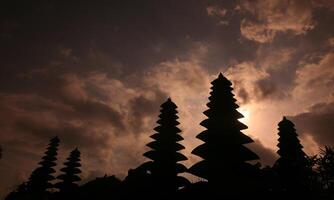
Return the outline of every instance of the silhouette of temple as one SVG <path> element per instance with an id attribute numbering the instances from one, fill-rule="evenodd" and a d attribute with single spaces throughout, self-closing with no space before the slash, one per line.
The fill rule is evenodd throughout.
<path id="1" fill-rule="evenodd" d="M 277 154 L 280 156 L 274 165 L 274 168 L 277 172 L 280 178 L 280 181 L 284 189 L 297 191 L 298 190 L 306 190 L 302 187 L 307 187 L 306 185 L 310 168 L 309 170 L 307 163 L 308 163 L 307 156 L 303 150 L 303 146 L 301 145 L 293 123 L 284 116 L 282 120 L 278 123 L 279 129 L 278 127 L 279 133 L 278 131 L 279 138 L 277 147 L 279 148 Z"/>
<path id="2" fill-rule="evenodd" d="M 44 196 L 48 193 L 47 189 L 49 189 L 53 188 L 53 184 L 51 182 L 56 178 L 52 175 L 56 172 L 53 168 L 58 164 L 55 162 L 57 159 L 57 154 L 59 143 L 60 142 L 58 138 L 59 137 L 55 137 L 50 140 L 50 141 L 49 145 L 46 152 L 45 151 L 45 156 L 42 157 L 42 161 L 40 162 L 39 163 L 40 167 L 33 171 L 31 175 L 27 184 L 27 189 L 31 195 L 35 197 L 35 198 L 39 198 L 40 196 Z"/>
<path id="3" fill-rule="evenodd" d="M 61 181 L 56 184 L 56 188 L 58 188 L 60 193 L 63 195 L 68 195 L 78 189 L 79 186 L 76 182 L 80 181 L 82 179 L 77 175 L 81 173 L 81 170 L 78 168 L 81 167 L 80 160 L 80 152 L 77 148 L 72 151 L 67 159 L 68 160 L 64 163 L 65 167 L 59 170 L 64 173 L 56 177 Z"/>
<path id="4" fill-rule="evenodd" d="M 241 132 L 248 127 L 238 120 L 244 116 L 237 111 L 239 107 L 233 93 L 232 83 L 220 73 L 217 78 L 211 82 L 212 86 L 207 106 L 208 110 L 203 112 L 207 118 L 200 123 L 205 129 L 195 137 L 204 142 L 194 149 L 191 153 L 203 159 L 194 164 L 188 169 L 181 163 L 188 158 L 181 153 L 185 147 L 181 144 L 183 140 L 179 127 L 177 105 L 169 98 L 161 106 L 160 114 L 157 122 L 158 126 L 154 128 L 156 132 L 150 137 L 154 140 L 145 145 L 151 149 L 143 154 L 149 160 L 134 169 L 130 169 L 126 177 L 122 181 L 115 176 L 107 176 L 99 177 L 79 186 L 81 169 L 80 151 L 76 148 L 72 151 L 62 167 L 56 184 L 54 178 L 58 147 L 60 142 L 57 137 L 52 138 L 39 165 L 32 173 L 28 181 L 21 184 L 7 196 L 5 200 L 52 200 L 73 199 L 77 200 L 132 199 L 194 199 L 198 198 L 207 199 L 289 199 L 334 199 L 334 148 L 327 146 L 321 150 L 320 154 L 312 157 L 306 155 L 300 142 L 293 123 L 285 117 L 278 124 L 278 159 L 273 166 L 262 167 L 254 162 L 259 160 L 258 155 L 245 146 L 254 142 L 250 137 Z M 183 176 L 184 172 L 201 178 L 200 181 L 189 180 Z"/>
<path id="5" fill-rule="evenodd" d="M 176 191 L 181 187 L 183 187 L 189 184 L 188 180 L 181 176 L 178 176 L 178 174 L 186 172 L 187 168 L 182 164 L 178 162 L 186 160 L 188 159 L 178 151 L 184 149 L 184 146 L 178 143 L 184 139 L 179 133 L 182 131 L 176 126 L 180 123 L 176 120 L 178 119 L 177 112 L 177 107 L 173 101 L 169 97 L 166 102 L 161 105 L 161 113 L 157 122 L 160 125 L 153 129 L 157 132 L 150 137 L 155 140 L 146 145 L 152 149 L 144 154 L 144 156 L 152 160 L 145 163 L 153 179 L 154 183 L 157 187 L 155 190 L 162 194 L 170 194 Z"/>
<path id="6" fill-rule="evenodd" d="M 208 104 L 207 105 L 209 109 L 203 113 L 208 117 L 200 124 L 207 129 L 197 135 L 197 138 L 203 141 L 204 143 L 194 149 L 192 153 L 204 159 L 203 160 L 193 165 L 189 170 L 190 173 L 205 179 L 208 181 L 210 190 L 215 190 L 215 193 L 221 193 L 223 189 L 225 193 L 232 193 L 231 195 L 242 188 L 249 187 L 246 183 L 248 182 L 247 177 L 256 170 L 248 161 L 259 159 L 257 155 L 243 145 L 245 144 L 254 142 L 250 137 L 240 132 L 248 127 L 238 120 L 244 116 L 237 111 L 238 106 L 232 92 L 232 83 L 225 77 L 221 74 L 219 74 L 218 78 L 211 82 L 212 85 Z"/>

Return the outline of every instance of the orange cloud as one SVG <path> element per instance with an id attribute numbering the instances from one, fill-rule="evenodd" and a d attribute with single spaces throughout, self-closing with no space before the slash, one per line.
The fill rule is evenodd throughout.
<path id="1" fill-rule="evenodd" d="M 334 55 L 333 51 L 321 56 L 317 62 L 311 63 L 305 62 L 301 62 L 301 67 L 296 71 L 297 76 L 295 81 L 296 85 L 293 90 L 293 94 L 296 99 L 306 106 L 310 106 L 313 104 L 329 100 L 333 92 L 334 84 L 334 72 L 333 68 L 334 64 Z"/>
<path id="2" fill-rule="evenodd" d="M 316 23 L 313 18 L 313 12 L 312 2 L 308 0 L 304 1 L 292 0 L 260 0 L 256 1 L 243 1 L 241 4 L 241 11 L 252 15 L 252 18 L 247 17 L 243 19 L 240 28 L 242 35 L 249 40 L 253 40 L 258 42 L 263 43 L 271 42 L 279 32 L 285 33 L 290 32 L 296 35 L 304 34 L 315 27 Z"/>

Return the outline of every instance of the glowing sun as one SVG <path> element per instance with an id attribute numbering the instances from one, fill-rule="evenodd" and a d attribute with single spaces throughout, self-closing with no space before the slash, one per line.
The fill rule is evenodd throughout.
<path id="1" fill-rule="evenodd" d="M 247 124 L 247 122 L 249 122 L 251 115 L 250 111 L 248 111 L 250 110 L 244 107 L 241 107 L 238 109 L 239 111 L 244 117 L 239 119 L 240 122 Z"/>

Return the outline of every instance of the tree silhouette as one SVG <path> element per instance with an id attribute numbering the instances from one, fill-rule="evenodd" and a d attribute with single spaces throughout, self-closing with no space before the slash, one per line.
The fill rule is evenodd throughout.
<path id="1" fill-rule="evenodd" d="M 102 177 L 98 177 L 86 183 L 81 186 L 80 187 L 78 193 L 80 194 L 73 199 L 87 200 L 110 200 L 108 199 L 116 200 L 120 199 L 121 193 L 123 192 L 122 187 L 122 181 L 115 176 L 108 176 L 106 175 Z M 129 192 L 131 191 L 127 191 L 125 192 Z"/>
<path id="2" fill-rule="evenodd" d="M 67 162 L 64 163 L 65 167 L 59 170 L 63 172 L 63 173 L 56 178 L 62 181 L 58 183 L 57 182 L 56 186 L 62 194 L 63 193 L 69 193 L 74 191 L 78 188 L 78 184 L 74 182 L 78 182 L 82 179 L 77 175 L 81 173 L 81 170 L 78 168 L 81 166 L 80 161 L 80 152 L 77 148 L 72 151 L 67 159 Z"/>
<path id="3" fill-rule="evenodd" d="M 176 120 L 178 119 L 177 112 L 177 107 L 169 97 L 166 102 L 161 105 L 161 113 L 157 122 L 160 125 L 153 129 L 158 132 L 150 136 L 155 140 L 146 145 L 152 149 L 144 154 L 144 156 L 152 160 L 144 164 L 149 167 L 148 168 L 152 175 L 153 179 L 157 182 L 157 186 L 167 192 L 172 192 L 185 185 L 188 183 L 187 179 L 177 175 L 180 173 L 186 172 L 186 168 L 183 164 L 177 163 L 188 159 L 178 151 L 182 150 L 185 147 L 178 143 L 180 141 L 184 138 L 178 134 L 182 131 L 176 126 L 180 123 Z"/>
<path id="4" fill-rule="evenodd" d="M 39 163 L 40 167 L 39 167 L 33 171 L 31 175 L 27 184 L 27 191 L 33 196 L 38 197 L 46 195 L 47 191 L 47 189 L 53 188 L 53 184 L 50 182 L 55 179 L 53 175 L 52 174 L 56 171 L 52 168 L 56 166 L 56 162 L 57 158 L 56 159 L 59 142 L 60 142 L 58 138 L 59 137 L 55 137 L 50 140 L 50 141 L 49 145 L 46 152 L 45 151 L 45 156 L 42 157 L 42 161 L 40 162 Z"/>
<path id="5" fill-rule="evenodd" d="M 147 166 L 148 164 L 150 165 L 151 162 L 147 162 L 143 164 L 134 169 L 130 169 L 128 170 L 128 174 L 125 178 L 122 183 L 123 190 L 125 191 L 122 195 L 122 199 L 134 199 L 139 197 L 143 197 L 146 199 L 157 199 L 156 195 L 152 195 L 153 192 L 155 192 L 154 187 L 158 187 L 158 184 L 154 185 L 155 183 L 151 174 L 150 166 Z"/>
<path id="6" fill-rule="evenodd" d="M 211 189 L 218 189 L 224 187 L 228 190 L 231 189 L 235 189 L 245 183 L 240 179 L 253 168 L 247 161 L 255 160 L 259 158 L 257 155 L 243 145 L 254 141 L 251 138 L 243 134 L 241 130 L 248 128 L 238 120 L 244 116 L 236 110 L 239 106 L 236 104 L 236 100 L 232 92 L 232 83 L 220 73 L 217 79 L 211 82 L 212 85 L 209 100 L 211 101 L 206 105 L 210 108 L 203 113 L 208 117 L 199 124 L 207 129 L 197 135 L 197 138 L 203 141 L 204 143 L 195 148 L 192 153 L 204 159 L 203 160 L 193 165 L 188 171 L 192 174 L 208 180 Z"/>
<path id="7" fill-rule="evenodd" d="M 333 194 L 334 194 L 334 148 L 327 146 L 324 147 L 326 148 L 320 149 L 320 157 L 318 160 L 318 170 L 320 174 L 321 178 L 322 186 L 323 189 Z"/>
<path id="8" fill-rule="evenodd" d="M 297 189 L 297 187 L 300 187 L 306 183 L 307 174 L 309 170 L 307 156 L 302 149 L 304 147 L 300 143 L 296 130 L 293 123 L 285 117 L 283 117 L 283 120 L 278 123 L 279 129 L 278 127 L 279 132 L 278 133 L 279 137 L 278 141 L 279 141 L 278 145 L 279 150 L 277 152 L 280 157 L 276 162 L 274 167 L 277 171 L 279 175 L 284 186 L 291 189 Z"/>

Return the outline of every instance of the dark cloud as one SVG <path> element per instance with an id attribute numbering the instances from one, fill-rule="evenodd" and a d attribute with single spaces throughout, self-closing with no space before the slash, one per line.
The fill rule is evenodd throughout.
<path id="1" fill-rule="evenodd" d="M 262 144 L 260 140 L 255 140 L 255 142 L 248 145 L 260 158 L 260 162 L 263 167 L 266 166 L 272 166 L 275 161 L 277 160 L 278 156 L 272 149 L 266 147 Z"/>
<path id="2" fill-rule="evenodd" d="M 159 1 L 149 0 L 141 1 L 119 0 L 98 2 L 37 1 L 33 3 L 14 1 L 4 2 L 0 8 L 0 52 L 1 58 L 0 89 L 0 143 L 4 149 L 0 167 L 0 175 L 6 174 L 0 181 L 0 197 L 4 190 L 25 179 L 36 165 L 50 136 L 59 135 L 62 142 L 61 155 L 66 155 L 71 148 L 78 146 L 82 149 L 85 177 L 116 173 L 124 175 L 128 168 L 134 167 L 143 161 L 142 154 L 149 135 L 154 127 L 160 104 L 170 95 L 179 106 L 181 127 L 185 134 L 187 146 L 194 146 L 193 140 L 198 127 L 190 124 L 198 124 L 209 90 L 209 82 L 218 71 L 227 72 L 233 81 L 237 97 L 251 109 L 254 103 L 264 103 L 267 99 L 277 101 L 290 96 L 295 86 L 305 92 L 304 83 L 309 83 L 306 88 L 316 85 L 321 94 L 328 93 L 332 79 L 330 69 L 333 57 L 327 53 L 332 51 L 331 39 L 334 35 L 332 26 L 333 4 L 326 0 L 322 0 L 317 4 L 312 1 L 299 2 L 295 1 L 254 1 L 254 5 L 246 1 L 203 1 L 183 0 Z M 293 117 L 302 132 L 310 133 L 318 143 L 333 142 L 330 135 L 331 103 Z M 254 149 L 262 157 L 264 165 L 272 163 L 274 154 L 257 140 Z M 317 81 L 311 81 L 314 74 L 314 66 L 318 61 L 320 66 Z M 325 59 L 321 56 L 328 54 Z"/>
<path id="3" fill-rule="evenodd" d="M 240 99 L 241 99 L 241 103 L 248 103 L 250 99 L 249 95 L 245 88 L 240 88 L 237 94 Z"/>
<path id="4" fill-rule="evenodd" d="M 142 154 L 144 143 L 141 138 L 143 133 L 148 133 L 152 130 L 155 117 L 159 110 L 159 105 L 166 99 L 167 94 L 155 87 L 144 86 L 143 80 L 136 80 L 137 84 L 133 86 L 125 86 L 124 81 L 112 78 L 101 73 L 88 73 L 84 74 L 64 73 L 60 70 L 45 70 L 38 70 L 27 74 L 24 78 L 30 79 L 30 76 L 34 77 L 32 87 L 19 87 L 11 92 L 7 91 L 0 94 L 0 108 L 1 142 L 6 150 L 6 155 L 3 160 L 9 165 L 17 163 L 26 163 L 26 169 L 15 168 L 15 173 L 25 174 L 20 178 L 10 179 L 10 175 L 3 179 L 6 187 L 15 185 L 19 182 L 25 180 L 40 158 L 49 138 L 57 135 L 61 140 L 61 160 L 73 147 L 79 147 L 83 154 L 83 164 L 86 171 L 83 175 L 84 180 L 91 176 L 90 172 L 95 170 L 94 174 L 115 173 L 123 177 L 129 167 L 134 167 L 143 161 Z M 1 171 L 8 170 L 4 165 Z M 25 160 L 20 159 L 21 156 L 25 156 Z M 136 140 L 136 145 L 131 144 Z"/>
<path id="5" fill-rule="evenodd" d="M 65 147 L 70 148 L 77 146 L 87 149 L 93 149 L 96 151 L 99 149 L 107 148 L 109 144 L 109 139 L 115 134 L 128 134 L 124 130 L 124 126 L 122 121 L 122 117 L 108 106 L 94 102 L 86 102 L 85 104 L 73 106 L 64 104 L 60 102 L 54 103 L 39 97 L 16 96 L 6 99 L 15 105 L 8 106 L 6 102 L 7 110 L 14 115 L 8 115 L 4 118 L 3 133 L 2 142 L 7 146 L 16 141 L 15 148 L 20 148 L 20 140 L 30 141 L 29 146 L 40 145 L 47 142 L 49 138 L 57 135 L 61 138 Z M 97 126 L 110 127 L 107 132 Z M 20 113 L 16 112 L 19 108 Z M 16 102 L 19 106 L 15 106 Z"/>
<path id="6" fill-rule="evenodd" d="M 108 145 L 108 141 L 109 137 L 106 133 L 103 137 L 97 137 L 92 134 L 101 134 L 94 132 L 89 132 L 87 127 L 76 127 L 69 124 L 58 125 L 57 127 L 51 127 L 46 124 L 42 122 L 38 122 L 27 119 L 24 119 L 24 121 L 17 121 L 16 125 L 16 129 L 26 134 L 30 134 L 37 138 L 43 139 L 44 141 L 48 141 L 48 139 L 58 135 L 62 139 L 63 143 L 66 147 L 70 148 L 74 146 L 79 146 L 85 148 L 106 148 Z"/>
<path id="7" fill-rule="evenodd" d="M 76 118 L 100 121 L 104 121 L 107 123 L 109 123 L 119 130 L 124 131 L 125 130 L 125 126 L 123 121 L 123 117 L 120 113 L 116 111 L 106 104 L 95 101 L 84 101 L 86 102 L 77 103 L 72 105 L 72 109 L 73 108 L 78 112 L 74 114 Z"/>
<path id="8" fill-rule="evenodd" d="M 291 119 L 295 124 L 298 132 L 303 135 L 311 135 L 316 142 L 322 146 L 327 145 L 334 146 L 334 140 L 333 136 L 334 126 L 333 122 L 334 120 L 334 102 L 329 103 L 322 103 L 316 104 L 310 108 L 308 112 L 301 113 L 297 115 L 291 117 Z"/>
<path id="9" fill-rule="evenodd" d="M 316 24 L 313 18 L 313 6 L 312 1 L 306 0 L 302 2 L 296 1 L 295 0 L 289 1 L 268 0 L 258 1 L 246 1 L 248 0 L 240 2 L 241 11 L 246 13 L 248 17 L 244 18 L 242 22 L 240 27 L 242 35 L 248 39 L 253 40 L 257 42 L 262 43 L 272 42 L 277 34 L 282 33 L 292 34 L 297 35 L 303 34 L 310 30 L 314 29 Z"/>
<path id="10" fill-rule="evenodd" d="M 183 53 L 189 46 L 185 39 L 187 36 L 197 40 L 201 40 L 206 38 L 211 28 L 212 23 L 207 15 L 206 10 L 205 2 L 199 2 L 195 4 L 189 1 L 178 2 L 177 7 L 175 2 L 169 1 L 159 2 L 149 0 L 140 2 L 124 1 L 118 1 L 94 3 L 90 2 L 73 3 L 54 1 L 44 2 L 33 6 L 28 4 L 19 7 L 14 3 L 9 3 L 3 6 L 2 14 L 6 20 L 13 18 L 20 26 L 16 33 L 12 33 L 13 40 L 7 41 L 9 47 L 14 45 L 24 46 L 18 42 L 25 41 L 25 48 L 31 50 L 25 53 L 21 52 L 18 56 L 26 58 L 29 56 L 34 60 L 39 56 L 43 57 L 38 59 L 41 64 L 43 59 L 47 63 L 50 59 L 50 51 L 56 46 L 66 45 L 71 48 L 81 56 L 85 54 L 93 45 L 104 52 L 108 52 L 112 60 L 117 60 L 125 65 L 130 66 L 142 67 L 152 63 L 170 58 Z M 8 61 L 15 56 L 10 54 L 17 51 L 13 47 L 8 49 L 6 53 Z M 146 60 L 147 56 L 151 57 L 150 61 Z"/>
<path id="11" fill-rule="evenodd" d="M 281 88 L 278 88 L 277 83 L 269 77 L 267 78 L 260 79 L 255 82 L 255 93 L 257 100 L 268 99 L 283 99 L 289 97 L 289 94 Z"/>
<path id="12" fill-rule="evenodd" d="M 164 93 L 158 90 L 154 92 L 154 96 L 150 98 L 148 98 L 144 96 L 139 96 L 135 98 L 130 100 L 129 105 L 131 109 L 130 118 L 130 123 L 133 132 L 140 132 L 148 128 L 146 123 L 144 121 L 153 116 L 157 116 L 160 109 L 160 105 L 167 99 L 167 94 Z"/>
<path id="13" fill-rule="evenodd" d="M 276 92 L 277 89 L 275 84 L 269 79 L 259 79 L 261 80 L 257 80 L 255 84 L 256 84 L 258 90 L 257 91 L 260 98 L 265 98 Z"/>

